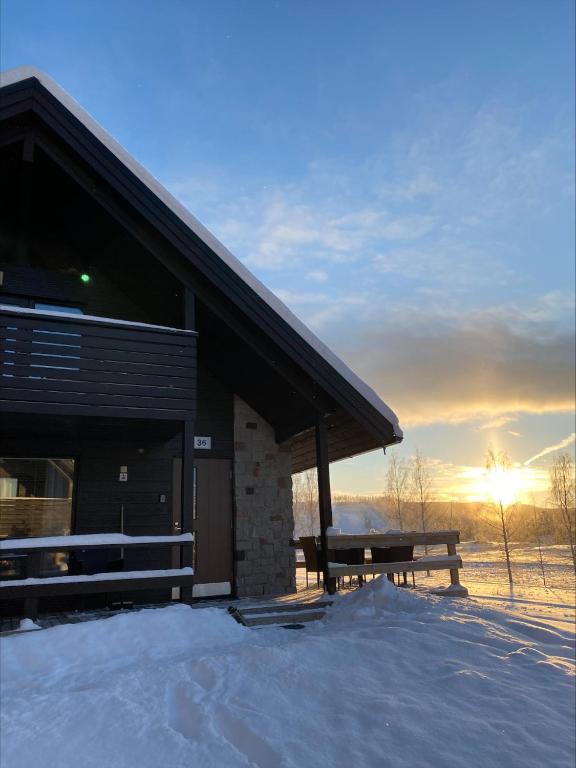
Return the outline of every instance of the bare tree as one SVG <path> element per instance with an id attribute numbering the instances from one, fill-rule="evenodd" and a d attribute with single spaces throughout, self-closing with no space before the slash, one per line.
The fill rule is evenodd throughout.
<path id="1" fill-rule="evenodd" d="M 410 464 L 410 483 L 413 498 L 418 510 L 419 522 L 423 533 L 427 532 L 431 514 L 431 508 L 430 504 L 431 500 L 432 475 L 429 462 L 417 451 Z M 428 545 L 424 544 L 425 554 L 428 554 Z M 431 572 L 427 572 L 428 576 Z"/>
<path id="2" fill-rule="evenodd" d="M 386 476 L 386 480 L 387 492 L 391 499 L 396 517 L 398 521 L 398 528 L 402 531 L 404 526 L 403 513 L 406 500 L 406 489 L 408 477 L 408 469 L 404 461 L 393 454 L 390 459 L 389 467 Z"/>
<path id="3" fill-rule="evenodd" d="M 319 527 L 318 498 L 316 470 L 309 470 L 293 477 L 293 507 L 295 526 L 295 532 L 297 536 L 308 536 L 315 535 Z"/>
<path id="4" fill-rule="evenodd" d="M 539 557 L 539 563 L 544 587 L 546 587 L 546 575 L 544 565 L 542 546 L 543 524 L 543 510 L 536 507 L 533 493 L 531 498 L 532 508 L 532 512 L 535 536 L 537 541 Z"/>
<path id="5" fill-rule="evenodd" d="M 550 480 L 550 492 L 552 504 L 558 512 L 561 526 L 564 534 L 570 546 L 574 568 L 576 573 L 576 530 L 575 507 L 575 469 L 574 462 L 568 454 L 564 453 L 556 457 L 549 472 Z"/>
<path id="6" fill-rule="evenodd" d="M 490 448 L 487 453 L 486 468 L 488 470 L 492 497 L 488 505 L 497 518 L 496 527 L 501 535 L 509 583 L 513 587 L 513 577 L 511 565 L 510 546 L 510 534 L 515 506 L 510 497 L 511 480 L 510 475 L 511 463 L 507 453 Z"/>

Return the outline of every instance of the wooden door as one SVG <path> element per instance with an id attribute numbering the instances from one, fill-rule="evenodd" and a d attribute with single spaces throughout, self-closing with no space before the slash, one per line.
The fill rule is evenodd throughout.
<path id="1" fill-rule="evenodd" d="M 233 576 L 232 495 L 231 461 L 226 459 L 195 459 L 196 477 L 196 495 L 194 528 L 195 534 L 195 596 L 225 595 L 231 593 Z"/>

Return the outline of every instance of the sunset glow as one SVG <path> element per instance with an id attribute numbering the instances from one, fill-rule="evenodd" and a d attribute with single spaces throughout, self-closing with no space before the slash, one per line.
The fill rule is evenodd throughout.
<path id="1" fill-rule="evenodd" d="M 507 472 L 500 470 L 488 470 L 484 467 L 455 467 L 452 477 L 445 475 L 442 486 L 438 488 L 438 496 L 445 499 L 455 499 L 467 502 L 501 502 L 505 506 L 515 503 L 530 503 L 534 495 L 538 503 L 543 503 L 548 489 L 548 470 L 544 467 L 530 467 L 514 466 Z"/>

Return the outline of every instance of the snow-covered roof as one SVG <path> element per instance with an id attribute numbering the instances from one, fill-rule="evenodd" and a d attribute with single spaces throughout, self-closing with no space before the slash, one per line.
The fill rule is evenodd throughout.
<path id="1" fill-rule="evenodd" d="M 59 101 L 113 154 L 175 214 L 201 239 L 271 308 L 311 347 L 371 405 L 391 424 L 396 437 L 401 440 L 403 436 L 397 416 L 389 406 L 383 402 L 374 390 L 359 377 L 303 323 L 292 312 L 279 298 L 262 283 L 154 177 L 141 165 L 71 96 L 48 75 L 32 66 L 22 66 L 0 73 L 0 86 L 8 86 L 34 77 Z"/>

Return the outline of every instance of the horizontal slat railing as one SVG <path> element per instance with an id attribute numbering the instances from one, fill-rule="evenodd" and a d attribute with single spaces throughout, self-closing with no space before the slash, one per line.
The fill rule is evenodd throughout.
<path id="1" fill-rule="evenodd" d="M 131 536 L 115 533 L 113 534 L 83 534 L 77 535 L 15 539 L 4 539 L 0 541 L 0 558 L 5 552 L 16 553 L 55 552 L 73 551 L 79 549 L 97 549 L 117 547 L 126 548 L 134 548 L 143 547 L 148 548 L 172 546 L 193 546 L 194 538 L 192 533 L 163 536 Z"/>
<path id="2" fill-rule="evenodd" d="M 158 570 L 106 572 L 42 578 L 30 577 L 22 579 L 0 580 L 0 598 L 28 600 L 24 612 L 33 618 L 37 614 L 37 598 L 92 594 L 172 587 L 193 587 L 194 572 L 191 567 Z M 194 537 L 192 533 L 170 536 L 144 536 L 132 537 L 121 534 L 94 534 L 16 539 L 5 539 L 0 542 L 0 559 L 46 552 L 57 552 L 79 550 L 95 550 L 105 548 L 147 548 L 176 546 L 180 548 L 194 545 Z"/>
<path id="3" fill-rule="evenodd" d="M 376 547 L 408 546 L 454 544 L 459 544 L 459 530 L 447 530 L 445 531 L 419 532 L 403 532 L 380 534 L 350 534 L 328 535 L 327 540 L 328 549 L 347 549 L 357 547 L 369 548 Z"/>
<path id="4" fill-rule="evenodd" d="M 96 574 L 92 576 L 85 576 L 61 577 L 45 579 L 32 579 L 25 583 L 10 581 L 0 583 L 0 597 L 7 599 L 35 599 L 45 597 L 68 596 L 130 591 L 145 589 L 155 590 L 157 589 L 192 586 L 193 582 L 193 568 L 182 568 L 169 571 L 140 571 Z"/>
<path id="5" fill-rule="evenodd" d="M 451 585 L 445 593 L 457 596 L 467 596 L 467 590 L 459 584 L 459 570 L 463 565 L 461 558 L 456 551 L 456 546 L 460 540 L 459 530 L 448 530 L 444 531 L 418 532 L 392 532 L 384 534 L 349 534 L 327 535 L 328 558 L 330 559 L 330 551 L 352 549 L 387 548 L 413 546 L 425 546 L 446 545 L 447 555 L 427 555 L 413 560 L 383 563 L 367 563 L 363 565 L 351 565 L 329 562 L 328 569 L 330 577 L 377 574 L 386 574 L 445 570 L 449 570 Z"/>
<path id="6" fill-rule="evenodd" d="M 196 396 L 196 334 L 191 331 L 99 318 L 0 306 L 0 409 L 39 412 L 93 414 L 176 419 L 189 418 L 195 410 Z"/>
<path id="7" fill-rule="evenodd" d="M 440 555 L 429 559 L 418 559 L 411 561 L 402 561 L 391 563 L 370 563 L 362 565 L 349 565 L 337 563 L 330 563 L 329 568 L 331 576 L 358 575 L 369 575 L 373 573 L 387 573 L 422 572 L 430 570 L 449 570 L 462 567 L 462 560 L 458 555 L 452 556 L 444 555 Z"/>

